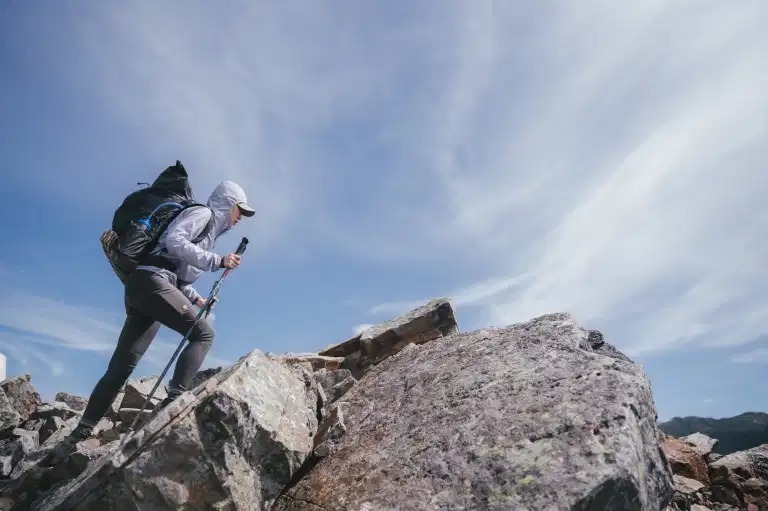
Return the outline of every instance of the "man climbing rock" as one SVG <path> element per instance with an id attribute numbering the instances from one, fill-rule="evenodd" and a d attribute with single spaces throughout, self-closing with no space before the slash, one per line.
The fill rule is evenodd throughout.
<path id="1" fill-rule="evenodd" d="M 214 189 L 205 207 L 201 205 L 184 209 L 168 226 L 147 256 L 125 280 L 125 297 L 126 319 L 106 371 L 93 390 L 79 423 L 45 460 L 45 464 L 54 464 L 72 451 L 76 443 L 89 437 L 97 423 L 105 414 L 156 335 L 162 324 L 184 336 L 193 325 L 197 315 L 192 305 L 203 306 L 206 300 L 191 286 L 204 270 L 214 272 L 224 268 L 236 268 L 240 262 L 239 254 L 218 255 L 212 251 L 217 238 L 226 232 L 244 216 L 251 217 L 256 213 L 248 203 L 242 187 L 231 181 L 224 181 Z M 214 331 L 205 318 L 200 318 L 188 337 L 188 343 L 179 356 L 168 390 L 168 396 L 158 407 L 163 407 L 188 389 L 193 378 L 199 369 L 214 340 Z M 108 231 L 102 237 L 102 243 L 108 244 L 116 237 Z"/>

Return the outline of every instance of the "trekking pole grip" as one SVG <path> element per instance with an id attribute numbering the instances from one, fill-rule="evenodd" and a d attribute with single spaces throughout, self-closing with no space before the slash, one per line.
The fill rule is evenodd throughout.
<path id="1" fill-rule="evenodd" d="M 249 241 L 246 237 L 243 237 L 235 253 L 239 255 L 242 255 L 246 249 L 246 247 Z"/>

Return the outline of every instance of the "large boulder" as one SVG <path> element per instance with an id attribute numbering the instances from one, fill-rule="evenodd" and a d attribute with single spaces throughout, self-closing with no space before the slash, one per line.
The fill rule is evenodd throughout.
<path id="1" fill-rule="evenodd" d="M 650 384 L 640 368 L 603 339 L 599 332 L 584 331 L 569 314 L 551 314 L 517 325 L 443 337 L 422 345 L 413 343 L 376 365 L 344 395 L 343 423 L 335 422 L 338 434 L 325 435 L 309 472 L 289 487 L 275 503 L 274 510 L 362 509 L 606 509 L 660 510 L 670 501 L 673 491 L 672 472 L 659 446 L 660 439 Z"/>
<path id="2" fill-rule="evenodd" d="M 40 395 L 31 383 L 31 378 L 29 374 L 25 374 L 20 376 L 3 381 L 0 386 L 7 396 L 12 406 L 18 413 L 23 421 L 28 419 L 41 403 Z"/>
<path id="3" fill-rule="evenodd" d="M 710 473 L 712 480 L 712 492 L 718 501 L 745 508 L 750 504 L 760 509 L 768 509 L 768 443 L 748 450 L 730 454 L 710 464 Z"/>
<path id="4" fill-rule="evenodd" d="M 397 353 L 409 344 L 421 344 L 457 332 L 458 328 L 451 305 L 446 299 L 436 299 L 393 319 L 367 329 L 359 335 L 340 344 L 326 348 L 317 354 L 321 356 L 332 357 L 343 357 L 341 368 L 350 370 L 352 376 L 359 379 L 378 363 Z M 335 368 L 325 367 L 330 370 Z"/>
<path id="5" fill-rule="evenodd" d="M 113 451 L 94 462 L 74 481 L 38 499 L 31 509 L 51 511 L 75 508 L 82 510 L 142 510 L 267 509 L 296 473 L 311 453 L 318 426 L 318 387 L 313 377 L 311 364 L 288 365 L 254 350 L 231 367 L 214 375 L 192 392 L 186 392 L 160 411 L 121 446 L 116 442 Z"/>

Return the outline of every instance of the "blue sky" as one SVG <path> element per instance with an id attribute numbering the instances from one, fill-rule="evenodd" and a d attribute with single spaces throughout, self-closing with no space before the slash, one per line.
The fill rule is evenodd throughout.
<path id="1" fill-rule="evenodd" d="M 179 158 L 186 165 L 199 200 L 224 178 L 241 182 L 258 213 L 218 240 L 220 252 L 232 251 L 243 234 L 252 240 L 243 264 L 224 284 L 214 324 L 218 335 L 206 366 L 230 362 L 254 348 L 277 353 L 317 350 L 350 337 L 359 326 L 383 321 L 437 295 L 452 298 L 462 330 L 515 323 L 546 312 L 568 311 L 641 363 L 650 378 L 661 419 L 690 414 L 719 417 L 766 408 L 768 381 L 768 241 L 766 122 L 768 118 L 768 4 L 762 1 L 526 2 L 225 2 L 72 2 L 0 0 L 0 201 L 3 242 L 0 246 L 0 350 L 7 355 L 9 375 L 29 372 L 45 398 L 61 390 L 87 395 L 104 370 L 123 320 L 122 289 L 104 259 L 97 239 L 123 197 Z M 179 338 L 164 328 L 135 374 L 158 374 Z M 215 279 L 207 274 L 196 287 L 205 295 Z"/>

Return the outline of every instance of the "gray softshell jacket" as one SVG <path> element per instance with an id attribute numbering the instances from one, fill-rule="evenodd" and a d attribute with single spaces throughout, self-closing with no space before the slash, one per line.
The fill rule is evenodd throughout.
<path id="1" fill-rule="evenodd" d="M 151 254 L 163 256 L 176 264 L 177 269 L 176 273 L 154 266 L 144 265 L 137 267 L 165 275 L 193 303 L 201 296 L 191 285 L 200 275 L 202 271 L 217 271 L 220 267 L 222 256 L 212 252 L 216 239 L 230 228 L 229 219 L 231 207 L 240 202 L 247 203 L 245 192 L 240 185 L 231 181 L 223 181 L 212 191 L 207 203 L 209 209 L 201 207 L 192 207 L 181 212 L 168 226 Z M 195 245 L 190 241 L 201 233 L 211 217 L 213 211 L 214 224 L 205 238 Z"/>

